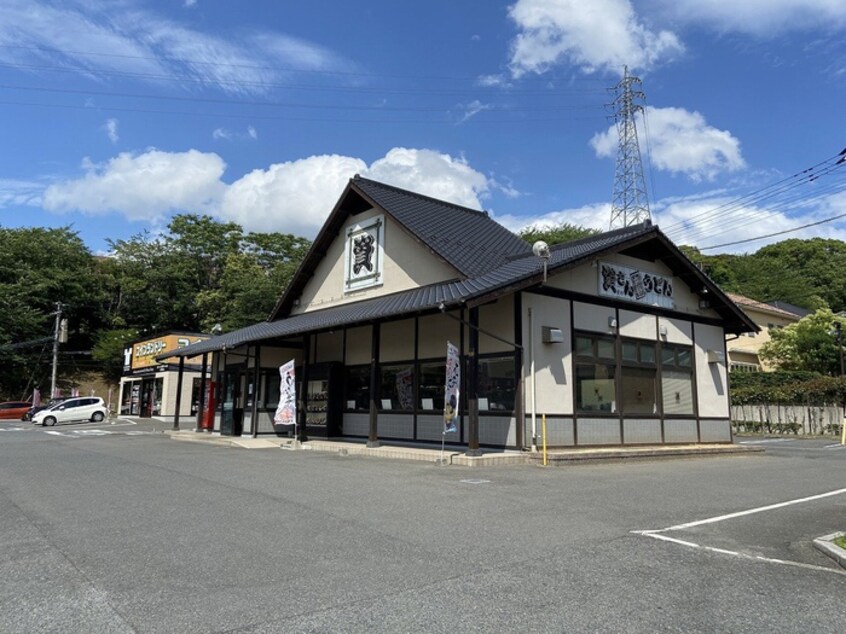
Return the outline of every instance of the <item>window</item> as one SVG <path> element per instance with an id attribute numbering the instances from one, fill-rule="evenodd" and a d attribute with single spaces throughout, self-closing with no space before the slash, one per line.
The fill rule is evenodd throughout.
<path id="1" fill-rule="evenodd" d="M 370 405 L 370 374 L 371 370 L 370 366 L 355 366 L 346 368 L 346 382 L 345 409 L 357 411 L 369 411 Z"/>
<path id="2" fill-rule="evenodd" d="M 419 363 L 419 385 L 418 389 L 419 409 L 425 411 L 443 411 L 444 407 L 446 366 L 443 361 Z"/>
<path id="3" fill-rule="evenodd" d="M 658 410 L 657 389 L 657 372 L 655 346 L 653 342 L 622 340 L 621 397 L 621 409 L 624 414 L 656 414 Z"/>
<path id="4" fill-rule="evenodd" d="M 477 385 L 478 407 L 479 411 L 504 412 L 510 412 L 514 411 L 515 393 L 515 371 L 513 355 L 484 358 L 478 359 L 478 375 Z"/>
<path id="5" fill-rule="evenodd" d="M 593 336 L 577 335 L 575 339 L 576 357 L 575 381 L 576 385 L 576 409 L 580 412 L 617 412 L 617 403 L 615 377 L 616 366 L 615 343 L 612 338 Z"/>
<path id="6" fill-rule="evenodd" d="M 381 366 L 381 381 L 380 410 L 403 410 L 412 411 L 414 407 L 414 367 L 410 364 Z"/>
<path id="7" fill-rule="evenodd" d="M 691 347 L 665 345 L 662 350 L 662 391 L 663 409 L 665 414 L 694 415 L 692 360 L 692 352 Z"/>

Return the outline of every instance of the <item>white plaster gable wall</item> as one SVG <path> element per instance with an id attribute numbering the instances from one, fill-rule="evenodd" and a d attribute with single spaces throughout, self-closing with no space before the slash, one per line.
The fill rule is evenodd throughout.
<path id="1" fill-rule="evenodd" d="M 699 412 L 700 417 L 729 417 L 729 410 L 726 359 L 719 363 L 708 363 L 708 350 L 725 353 L 725 337 L 723 328 L 703 324 L 695 323 L 694 328 L 695 345 L 694 349 L 697 380 L 697 392 Z"/>
<path id="2" fill-rule="evenodd" d="M 351 292 L 344 293 L 344 263 L 346 240 L 346 228 L 382 214 L 381 210 L 371 210 L 349 217 L 343 228 L 332 242 L 326 254 L 316 267 L 311 278 L 307 283 L 299 299 L 300 304 L 292 309 L 292 313 L 296 314 L 376 297 L 452 279 L 459 277 L 458 272 L 419 242 L 389 216 L 385 214 L 384 241 L 383 284 Z"/>
<path id="3" fill-rule="evenodd" d="M 718 314 L 712 309 L 703 309 L 699 308 L 700 297 L 695 293 L 683 282 L 674 276 L 669 268 L 660 263 L 643 260 L 617 254 L 610 254 L 599 258 L 599 260 L 631 268 L 672 278 L 673 282 L 673 299 L 675 303 L 675 311 L 705 317 L 718 318 Z M 546 285 L 556 288 L 582 293 L 589 295 L 598 296 L 599 280 L 599 268 L 590 262 L 584 264 L 551 276 Z M 637 305 L 648 306 L 632 301 L 632 310 L 638 310 Z"/>

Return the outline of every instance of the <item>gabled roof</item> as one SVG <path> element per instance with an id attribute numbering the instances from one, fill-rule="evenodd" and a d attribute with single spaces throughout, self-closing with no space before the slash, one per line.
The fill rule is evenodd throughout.
<path id="1" fill-rule="evenodd" d="M 476 306 L 506 294 L 537 286 L 543 279 L 543 261 L 530 252 L 516 257 L 477 277 L 439 283 L 361 301 L 308 312 L 273 321 L 262 322 L 179 350 L 178 355 L 190 356 L 238 346 L 251 342 L 281 338 L 353 324 L 361 325 L 381 320 L 410 316 L 463 306 Z M 644 223 L 588 237 L 551 248 L 547 269 L 550 275 L 569 269 L 606 254 L 615 253 L 661 261 L 703 297 L 708 297 L 712 307 L 724 319 L 726 331 L 734 333 L 754 331 L 759 328 L 700 270 L 655 226 Z"/>
<path id="2" fill-rule="evenodd" d="M 357 175 L 351 179 L 280 300 L 269 317 L 271 321 L 289 315 L 294 301 L 301 294 L 317 265 L 350 216 L 374 207 L 394 219 L 400 226 L 439 258 L 454 268 L 458 279 L 476 277 L 496 268 L 512 258 L 531 254 L 530 245 L 490 218 L 486 212 L 475 210 L 381 183 Z"/>
<path id="3" fill-rule="evenodd" d="M 742 308 L 746 308 L 760 311 L 768 314 L 780 316 L 789 319 L 799 320 L 801 316 L 803 316 L 779 307 L 773 303 L 766 303 L 758 301 L 736 293 L 726 293 L 728 297 Z"/>

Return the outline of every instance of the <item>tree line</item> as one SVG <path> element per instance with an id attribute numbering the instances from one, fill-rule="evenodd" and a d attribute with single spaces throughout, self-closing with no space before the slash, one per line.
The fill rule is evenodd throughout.
<path id="1" fill-rule="evenodd" d="M 218 322 L 226 332 L 266 319 L 310 246 L 310 240 L 289 234 L 246 232 L 236 223 L 218 221 L 207 215 L 183 214 L 175 216 L 160 234 L 143 232 L 126 239 L 109 241 L 109 255 L 94 255 L 72 228 L 0 228 L 0 399 L 19 399 L 37 385 L 48 385 L 55 304 L 60 301 L 69 323 L 69 342 L 63 345 L 60 372 L 67 376 L 92 367 L 114 382 L 121 374 L 122 350 L 128 342 L 170 330 L 208 332 Z M 835 313 L 846 307 L 846 242 L 817 238 L 808 240 L 787 240 L 745 255 L 705 255 L 693 247 L 681 247 L 688 257 L 726 291 L 736 292 L 760 301 L 780 300 L 811 309 L 830 309 L 808 330 L 791 339 L 776 334 L 771 358 L 788 358 L 787 369 L 812 369 L 829 373 L 836 372 L 836 353 L 830 336 L 821 334 L 833 323 Z M 542 239 L 553 245 L 595 234 L 595 230 L 566 223 L 524 230 L 519 235 L 529 243 Z M 803 361 L 802 350 L 815 349 L 814 356 Z"/>
<path id="2" fill-rule="evenodd" d="M 32 387 L 49 385 L 55 303 L 61 302 L 69 325 L 69 341 L 61 346 L 60 375 L 68 376 L 86 369 L 96 369 L 113 382 L 120 376 L 123 347 L 130 341 L 170 330 L 207 333 L 218 322 L 228 331 L 266 319 L 311 244 L 309 240 L 289 234 L 245 232 L 237 223 L 218 221 L 206 215 L 184 214 L 175 216 L 161 234 L 139 233 L 128 239 L 109 241 L 109 255 L 94 255 L 72 228 L 0 228 L 0 399 L 17 399 L 31 392 Z"/>

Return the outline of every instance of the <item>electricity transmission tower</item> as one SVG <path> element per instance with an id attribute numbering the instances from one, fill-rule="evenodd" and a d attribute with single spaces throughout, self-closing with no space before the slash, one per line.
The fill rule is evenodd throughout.
<path id="1" fill-rule="evenodd" d="M 635 116 L 638 111 L 643 112 L 642 102 L 645 98 L 644 93 L 640 90 L 641 80 L 637 77 L 629 75 L 627 67 L 624 67 L 624 75 L 618 84 L 611 90 L 615 96 L 614 102 L 608 106 L 615 108 L 613 118 L 616 124 L 618 136 L 618 144 L 612 200 L 612 207 L 609 228 L 614 229 L 644 222 L 651 219 L 646 193 L 641 156 L 638 141 Z"/>

